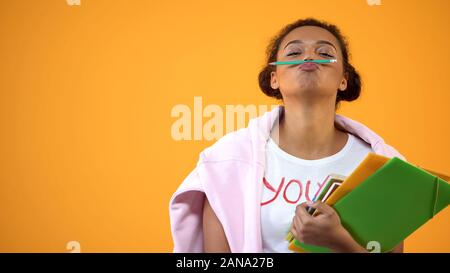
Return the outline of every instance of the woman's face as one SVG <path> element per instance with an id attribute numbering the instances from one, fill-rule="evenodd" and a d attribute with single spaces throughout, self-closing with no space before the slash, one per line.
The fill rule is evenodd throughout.
<path id="1" fill-rule="evenodd" d="M 337 63 L 298 65 L 281 65 L 277 66 L 275 71 L 271 73 L 271 87 L 275 89 L 279 88 L 284 101 L 295 98 L 300 98 L 304 101 L 310 102 L 313 100 L 323 99 L 335 101 L 338 89 L 345 90 L 347 86 L 347 81 L 344 75 L 342 54 L 337 40 L 333 34 L 322 28 L 313 26 L 303 26 L 293 30 L 285 36 L 281 42 L 277 55 L 277 61 L 305 60 L 310 59 L 337 59 Z"/>

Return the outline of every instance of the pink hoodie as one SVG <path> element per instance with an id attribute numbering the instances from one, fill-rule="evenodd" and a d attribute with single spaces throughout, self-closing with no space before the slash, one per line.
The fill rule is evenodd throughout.
<path id="1" fill-rule="evenodd" d="M 196 167 L 183 181 L 171 198 L 169 205 L 170 222 L 174 245 L 173 252 L 203 252 L 203 234 L 202 225 L 203 205 L 205 193 L 211 206 L 223 227 L 231 252 L 245 252 L 258 253 L 262 251 L 260 208 L 262 189 L 262 183 L 265 167 L 265 145 L 273 125 L 283 108 L 279 106 L 257 118 L 250 120 L 248 127 L 226 135 L 202 152 Z M 389 157 L 395 156 L 404 159 L 394 148 L 385 143 L 383 139 L 364 125 L 346 117 L 335 114 L 335 126 L 359 137 L 370 145 L 375 153 Z"/>

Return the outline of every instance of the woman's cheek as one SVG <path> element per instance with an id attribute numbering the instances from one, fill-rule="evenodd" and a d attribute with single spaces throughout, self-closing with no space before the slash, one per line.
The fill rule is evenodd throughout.
<path id="1" fill-rule="evenodd" d="M 283 87 L 288 88 L 295 87 L 297 83 L 298 79 L 295 69 L 283 69 L 283 71 L 281 71 L 279 79 L 280 87 L 283 88 Z"/>
<path id="2" fill-rule="evenodd" d="M 325 84 L 326 82 L 327 89 L 333 90 L 337 90 L 339 87 L 341 79 L 340 74 L 335 70 L 330 70 L 323 74 L 322 80 Z"/>

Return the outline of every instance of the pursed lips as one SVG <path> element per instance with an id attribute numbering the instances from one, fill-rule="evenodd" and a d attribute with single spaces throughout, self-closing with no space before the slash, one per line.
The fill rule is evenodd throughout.
<path id="1" fill-rule="evenodd" d="M 299 67 L 300 70 L 307 71 L 313 71 L 318 69 L 320 67 L 316 64 L 311 62 L 308 62 L 301 64 Z"/>

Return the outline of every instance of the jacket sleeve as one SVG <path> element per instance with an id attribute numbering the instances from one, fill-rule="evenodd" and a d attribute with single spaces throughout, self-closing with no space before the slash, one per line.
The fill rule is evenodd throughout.
<path id="1" fill-rule="evenodd" d="M 172 196 L 169 203 L 169 211 L 171 231 L 174 244 L 173 253 L 179 253 L 204 252 L 203 245 L 203 205 L 205 196 L 205 192 L 201 183 L 198 172 L 196 167 L 184 180 Z"/>

